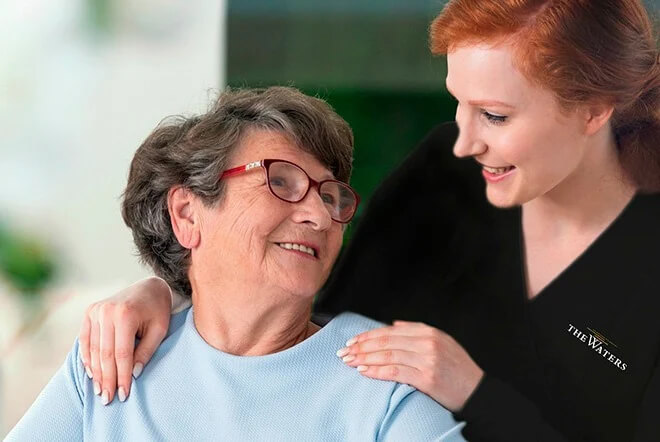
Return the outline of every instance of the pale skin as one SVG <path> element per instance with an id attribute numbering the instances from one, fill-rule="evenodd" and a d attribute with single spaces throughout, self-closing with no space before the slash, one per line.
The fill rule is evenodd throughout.
<path id="1" fill-rule="evenodd" d="M 490 203 L 498 207 L 522 206 L 522 226 L 525 253 L 524 260 L 528 298 L 534 298 L 593 243 L 596 238 L 616 219 L 633 197 L 636 189 L 625 177 L 618 160 L 610 124 L 613 107 L 607 103 L 584 103 L 569 110 L 562 109 L 551 91 L 531 82 L 516 68 L 510 47 L 504 42 L 497 45 L 466 45 L 455 48 L 448 55 L 447 88 L 458 101 L 456 120 L 461 132 L 453 150 L 457 157 L 470 157 L 485 166 L 507 171 L 505 179 L 486 180 L 486 195 Z M 354 367 L 364 376 L 410 384 L 433 398 L 451 411 L 461 410 L 482 379 L 484 372 L 452 337 L 440 330 L 421 323 L 397 321 L 392 325 L 357 335 L 336 353 L 347 365 Z M 136 324 L 142 323 L 148 314 L 136 311 L 130 322 Z M 162 288 L 158 294 L 150 293 L 150 297 L 170 297 Z M 147 361 L 137 349 L 135 361 Z M 129 355 L 131 349 L 124 348 L 122 354 Z M 119 379 L 127 379 L 124 372 Z"/>

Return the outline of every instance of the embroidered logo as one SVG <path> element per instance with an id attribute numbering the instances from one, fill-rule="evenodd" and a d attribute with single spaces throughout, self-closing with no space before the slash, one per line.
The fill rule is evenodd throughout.
<path id="1" fill-rule="evenodd" d="M 617 348 L 619 347 L 602 334 L 597 331 L 587 327 L 588 334 L 583 332 L 573 325 L 569 323 L 568 332 L 593 350 L 622 371 L 626 370 L 628 365 L 615 355 L 612 350 L 612 347 Z"/>

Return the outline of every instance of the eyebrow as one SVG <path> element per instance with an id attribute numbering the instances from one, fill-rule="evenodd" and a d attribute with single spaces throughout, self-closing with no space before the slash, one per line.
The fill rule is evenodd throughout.
<path id="1" fill-rule="evenodd" d="M 486 106 L 496 106 L 503 107 L 511 109 L 515 109 L 515 106 L 496 100 L 469 100 L 468 103 L 473 106 L 483 107 Z M 446 88 L 450 95 L 452 95 L 455 99 L 455 94 L 452 92 L 447 84 L 445 84 Z"/>
<path id="2" fill-rule="evenodd" d="M 494 100 L 471 100 L 467 102 L 471 105 L 480 107 L 491 106 L 495 106 L 504 107 L 512 109 L 514 108 L 514 106 L 500 101 Z"/>

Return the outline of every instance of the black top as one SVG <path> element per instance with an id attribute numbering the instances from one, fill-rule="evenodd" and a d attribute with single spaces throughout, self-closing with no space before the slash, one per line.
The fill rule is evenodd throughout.
<path id="1" fill-rule="evenodd" d="M 463 435 L 470 441 L 627 441 L 660 441 L 660 195 L 636 195 L 622 213 L 586 251 L 530 302 L 526 296 L 520 209 L 496 209 L 487 202 L 479 166 L 474 161 L 455 159 L 450 151 L 458 132 L 454 123 L 438 126 L 374 194 L 348 248 L 344 251 L 314 310 L 334 314 L 348 309 L 388 323 L 395 319 L 422 321 L 447 332 L 464 347 L 486 375 L 457 417 L 467 421 Z"/>

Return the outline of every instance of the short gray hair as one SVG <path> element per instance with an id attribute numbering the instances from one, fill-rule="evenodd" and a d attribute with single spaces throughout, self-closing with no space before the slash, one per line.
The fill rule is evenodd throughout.
<path id="1" fill-rule="evenodd" d="M 190 251 L 179 244 L 172 230 L 167 201 L 169 188 L 183 186 L 197 196 L 209 207 L 220 202 L 224 187 L 219 178 L 220 173 L 227 168 L 229 158 L 249 131 L 255 129 L 276 131 L 286 136 L 302 150 L 311 154 L 330 170 L 339 181 L 348 182 L 351 176 L 354 139 L 349 125 L 323 100 L 305 95 L 291 87 L 271 87 L 264 89 L 227 89 L 221 92 L 210 110 L 205 114 L 191 117 L 175 116 L 164 119 L 139 147 L 133 158 L 121 206 L 122 216 L 126 224 L 130 228 L 142 262 L 150 265 L 156 274 L 166 280 L 172 289 L 185 296 L 191 296 L 191 287 L 187 274 L 190 263 Z"/>

